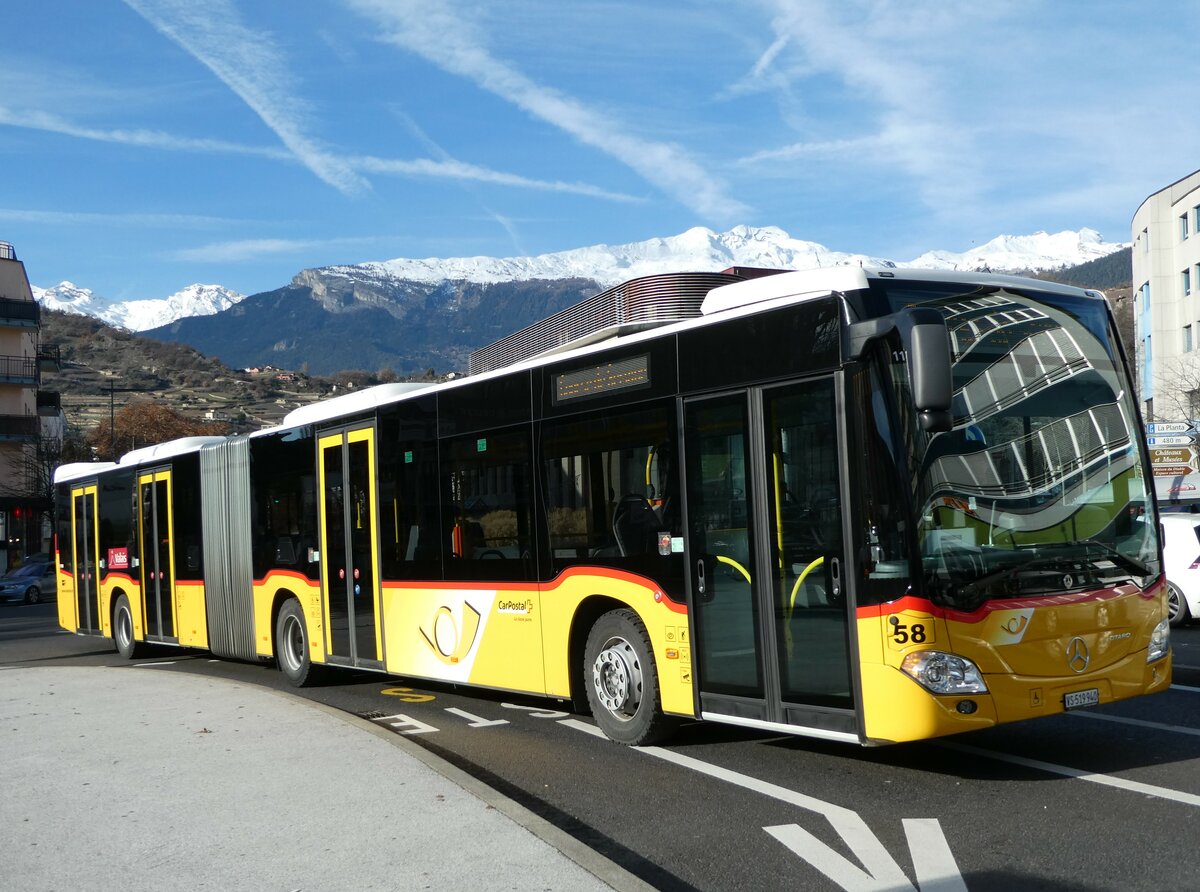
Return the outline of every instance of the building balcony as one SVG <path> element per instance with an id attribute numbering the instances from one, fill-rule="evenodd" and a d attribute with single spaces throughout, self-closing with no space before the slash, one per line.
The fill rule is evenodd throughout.
<path id="1" fill-rule="evenodd" d="M 39 390 L 36 396 L 37 402 L 37 410 L 39 416 L 54 416 L 62 413 L 61 394 L 56 391 Z"/>
<path id="2" fill-rule="evenodd" d="M 23 386 L 37 386 L 40 380 L 39 366 L 37 360 L 29 357 L 11 356 L 0 355 L 0 384 L 15 384 Z"/>
<path id="3" fill-rule="evenodd" d="M 39 345 L 37 352 L 37 360 L 40 371 L 61 371 L 61 353 L 59 345 Z"/>
<path id="4" fill-rule="evenodd" d="M 40 435 L 41 419 L 36 415 L 0 415 L 0 442 L 35 442 Z"/>
<path id="5" fill-rule="evenodd" d="M 18 300 L 10 298 L 0 298 L 0 327 L 36 329 L 40 327 L 40 305 L 34 301 Z"/>

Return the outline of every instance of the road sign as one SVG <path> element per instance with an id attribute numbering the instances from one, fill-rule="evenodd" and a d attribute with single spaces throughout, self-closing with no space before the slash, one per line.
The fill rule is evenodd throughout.
<path id="1" fill-rule="evenodd" d="M 1191 445 L 1194 441 L 1194 437 L 1190 436 L 1178 436 L 1174 435 L 1168 436 L 1156 436 L 1147 437 L 1147 444 L 1152 447 L 1157 446 L 1186 446 Z"/>
<path id="2" fill-rule="evenodd" d="M 1190 433 L 1194 431 L 1191 422 L 1153 422 L 1146 425 L 1147 434 L 1152 435 L 1175 434 Z"/>
<path id="3" fill-rule="evenodd" d="M 1193 469 L 1187 465 L 1153 465 L 1153 477 L 1168 477 L 1185 476 L 1193 473 Z"/>
<path id="4" fill-rule="evenodd" d="M 1190 464 L 1193 457 L 1191 448 L 1175 447 L 1170 448 L 1151 448 L 1150 453 L 1152 464 L 1157 465 L 1175 465 Z"/>

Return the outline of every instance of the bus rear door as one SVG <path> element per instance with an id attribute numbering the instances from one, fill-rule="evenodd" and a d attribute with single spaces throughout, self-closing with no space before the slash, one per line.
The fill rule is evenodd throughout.
<path id="1" fill-rule="evenodd" d="M 95 484 L 71 488 L 72 541 L 66 545 L 72 553 L 74 597 L 72 603 L 74 615 L 69 627 L 64 621 L 68 619 L 60 603 L 60 620 L 65 626 L 81 632 L 99 633 L 102 627 L 99 609 L 99 563 L 97 525 L 97 488 Z"/>
<path id="2" fill-rule="evenodd" d="M 138 514 L 140 553 L 140 575 L 146 640 L 177 643 L 175 574 L 172 551 L 173 533 L 172 527 L 171 470 L 161 470 L 138 475 Z"/>
<path id="3" fill-rule="evenodd" d="M 332 663 L 383 669 L 383 654 L 378 577 L 378 523 L 375 487 L 376 474 L 375 429 L 371 426 L 324 432 L 319 438 L 322 597 L 325 616 L 326 650 Z"/>
<path id="4" fill-rule="evenodd" d="M 686 401 L 684 410 L 689 571 L 695 624 L 692 654 L 698 673 L 701 713 L 709 718 L 759 727 L 777 725 L 832 739 L 858 741 L 854 702 L 842 528 L 843 509 L 836 379 L 832 376 L 778 386 L 760 387 Z"/>

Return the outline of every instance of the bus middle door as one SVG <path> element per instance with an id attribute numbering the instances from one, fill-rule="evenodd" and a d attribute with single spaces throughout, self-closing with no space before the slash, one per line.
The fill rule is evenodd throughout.
<path id="1" fill-rule="evenodd" d="M 803 726 L 819 736 L 857 740 L 845 581 L 836 378 L 832 376 L 690 400 L 685 403 L 686 494 L 692 600 L 694 607 L 693 663 L 697 668 L 702 713 L 754 725 Z"/>

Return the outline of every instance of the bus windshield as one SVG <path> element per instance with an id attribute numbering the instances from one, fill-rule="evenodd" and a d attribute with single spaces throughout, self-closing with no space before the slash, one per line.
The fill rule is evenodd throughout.
<path id="1" fill-rule="evenodd" d="M 916 305 L 937 307 L 946 318 L 954 359 L 953 430 L 929 435 L 907 424 L 912 466 L 916 543 L 924 594 L 943 606 L 972 611 L 991 599 L 1047 596 L 1131 584 L 1144 588 L 1160 576 L 1154 502 L 1147 496 L 1134 395 L 1102 300 L 1023 288 L 988 286 L 965 292 L 962 285 L 897 281 L 872 285 L 885 313 Z M 905 370 L 893 365 L 893 386 L 902 407 L 909 403 Z"/>

